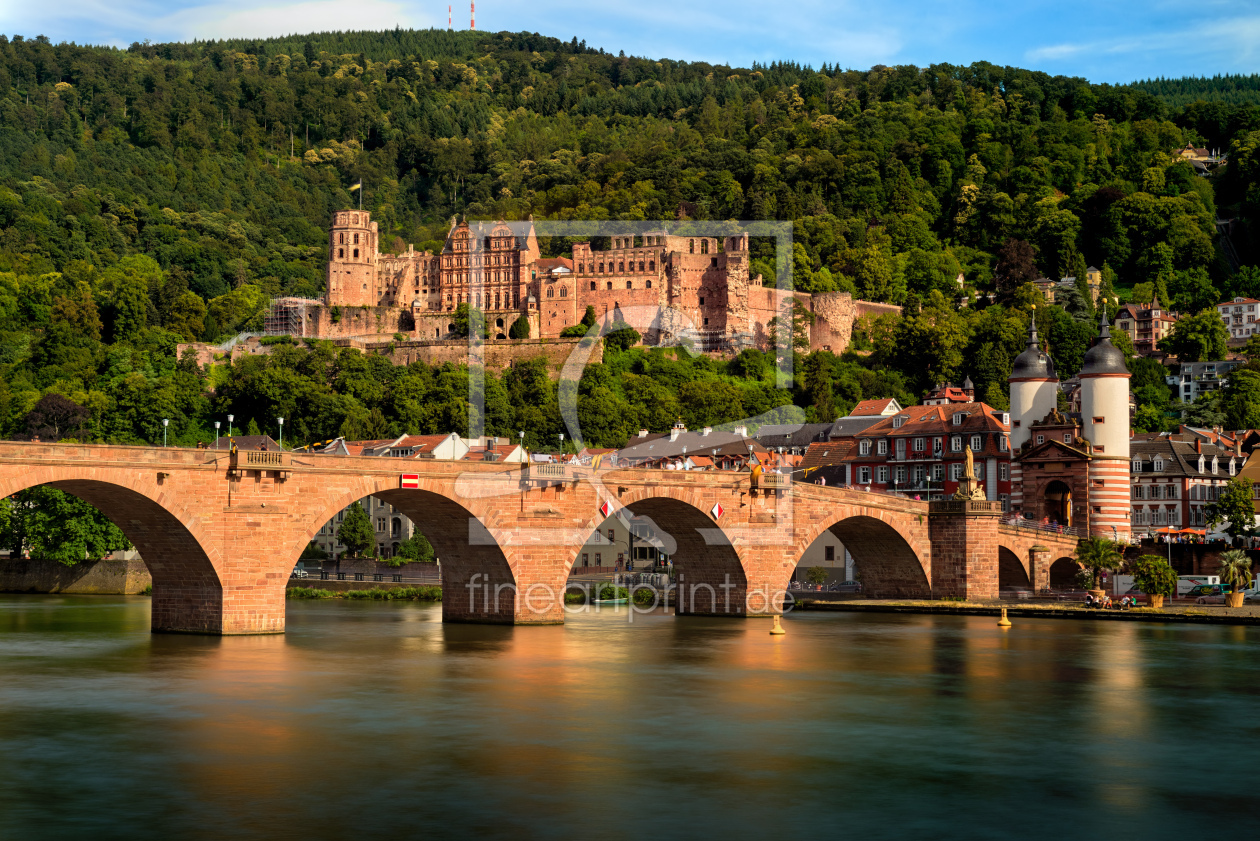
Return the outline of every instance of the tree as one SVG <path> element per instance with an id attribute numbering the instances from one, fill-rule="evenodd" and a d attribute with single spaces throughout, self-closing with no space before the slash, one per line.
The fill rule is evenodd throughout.
<path id="1" fill-rule="evenodd" d="M 1250 587 L 1252 579 L 1251 571 L 1253 563 L 1247 552 L 1237 549 L 1232 549 L 1222 553 L 1219 559 L 1221 581 L 1230 586 L 1233 593 Z"/>
<path id="2" fill-rule="evenodd" d="M 1130 566 L 1134 581 L 1134 587 L 1146 595 L 1171 597 L 1175 594 L 1178 578 L 1177 574 L 1164 558 L 1156 555 L 1142 555 Z"/>
<path id="3" fill-rule="evenodd" d="M 1244 477 L 1239 476 L 1230 480 L 1225 486 L 1216 500 L 1205 507 L 1205 519 L 1208 525 L 1213 527 L 1223 523 L 1225 532 L 1237 541 L 1254 533 L 1256 529 L 1252 492 L 1252 482 Z"/>
<path id="4" fill-rule="evenodd" d="M 10 498 L 8 507 L 9 515 L 0 536 L 0 544 L 9 549 L 13 557 L 20 557 L 26 551 L 34 558 L 53 560 L 70 566 L 86 559 L 99 559 L 112 551 L 131 548 L 131 544 L 121 530 L 92 505 L 78 498 L 47 486 L 39 486 L 22 491 Z"/>
<path id="5" fill-rule="evenodd" d="M 512 324 L 509 331 L 509 339 L 526 339 L 530 338 L 530 328 L 527 316 L 520 316 Z"/>
<path id="6" fill-rule="evenodd" d="M 1119 544 L 1101 537 L 1092 537 L 1081 540 L 1077 547 L 1076 556 L 1078 561 L 1090 572 L 1094 590 L 1098 588 L 1099 575 L 1104 571 L 1117 570 L 1123 566 L 1124 560 Z"/>
<path id="7" fill-rule="evenodd" d="M 426 537 L 420 531 L 415 531 L 411 537 L 400 543 L 398 549 L 391 558 L 385 559 L 383 562 L 391 566 L 397 567 L 407 563 L 434 563 L 435 559 L 434 549 Z"/>
<path id="8" fill-rule="evenodd" d="M 608 332 L 604 335 L 605 348 L 624 351 L 639 343 L 641 335 L 631 327 L 623 322 L 615 322 L 608 327 Z"/>
<path id="9" fill-rule="evenodd" d="M 1218 313 L 1213 309 L 1206 309 L 1192 316 L 1184 316 L 1176 322 L 1170 335 L 1158 342 L 1159 349 L 1175 354 L 1180 361 L 1196 362 L 1222 360 L 1226 358 L 1229 333 Z"/>
<path id="10" fill-rule="evenodd" d="M 455 328 L 453 334 L 459 338 L 466 338 L 471 335 L 478 334 L 483 340 L 488 337 L 487 322 L 484 313 L 479 309 L 471 306 L 465 302 L 460 302 L 452 314 L 452 322 Z"/>
<path id="11" fill-rule="evenodd" d="M 806 571 L 806 581 L 813 585 L 820 585 L 826 582 L 830 572 L 825 568 L 820 566 L 811 566 Z"/>
<path id="12" fill-rule="evenodd" d="M 999 291 L 1011 292 L 1023 285 L 1038 279 L 1039 275 L 1035 263 L 1035 251 L 1029 242 L 1013 238 L 1007 240 L 998 250 L 996 254 L 997 261 L 994 272 Z"/>
<path id="13" fill-rule="evenodd" d="M 41 440 L 58 441 L 64 438 L 82 438 L 89 416 L 86 408 L 59 394 L 49 393 L 42 397 L 25 416 L 24 423 L 28 435 L 32 437 L 38 436 Z"/>
<path id="14" fill-rule="evenodd" d="M 580 322 L 583 327 L 589 328 L 595 325 L 597 321 L 597 316 L 595 308 L 593 305 L 587 305 L 583 317 Z"/>
<path id="15" fill-rule="evenodd" d="M 338 541 L 344 546 L 351 557 L 362 557 L 366 551 L 368 557 L 373 556 L 371 551 L 375 546 L 375 533 L 368 515 L 360 503 L 354 503 L 349 506 L 342 524 L 338 527 L 337 534 Z"/>
<path id="16" fill-rule="evenodd" d="M 179 335 L 187 341 L 194 341 L 203 334 L 206 311 L 206 306 L 201 297 L 192 292 L 185 292 L 172 303 L 166 328 Z"/>
<path id="17" fill-rule="evenodd" d="M 329 556 L 327 552 L 318 544 L 312 540 L 304 549 L 300 556 L 299 560 L 316 560 L 320 561 L 327 560 Z"/>

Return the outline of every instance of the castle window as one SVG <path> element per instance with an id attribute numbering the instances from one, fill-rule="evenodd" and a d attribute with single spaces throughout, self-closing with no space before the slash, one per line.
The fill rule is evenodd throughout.
<path id="1" fill-rule="evenodd" d="M 604 273 L 604 263 L 601 262 L 599 265 L 599 273 Z"/>
<path id="2" fill-rule="evenodd" d="M 626 287 L 627 289 L 631 289 L 633 288 L 632 283 L 632 281 L 626 281 Z"/>
<path id="3" fill-rule="evenodd" d="M 703 297 L 699 297 L 699 305 L 703 306 L 705 302 L 705 298 Z"/>
<path id="4" fill-rule="evenodd" d="M 583 263 L 579 263 L 578 266 L 578 273 L 584 273 L 585 271 L 585 264 Z"/>
<path id="5" fill-rule="evenodd" d="M 613 287 L 612 286 L 612 282 L 608 280 L 607 285 L 607 290 L 611 291 Z"/>
<path id="6" fill-rule="evenodd" d="M 358 235 L 357 233 L 353 235 L 353 243 L 358 245 L 359 241 L 359 233 Z"/>
<path id="7" fill-rule="evenodd" d="M 701 240 L 701 254 L 708 254 L 709 249 L 708 248 L 709 244 L 707 240 Z"/>
<path id="8" fill-rule="evenodd" d="M 596 291 L 597 289 L 597 282 L 595 281 L 591 281 L 590 284 L 590 290 L 592 291 Z"/>
<path id="9" fill-rule="evenodd" d="M 340 233 L 339 236 L 339 244 L 344 244 L 345 242 L 345 237 L 344 233 Z"/>
<path id="10" fill-rule="evenodd" d="M 560 297 L 567 297 L 567 287 L 561 287 L 560 290 Z"/>
<path id="11" fill-rule="evenodd" d="M 554 297 L 554 288 L 549 287 L 547 291 L 547 297 L 550 298 Z"/>
<path id="12" fill-rule="evenodd" d="M 639 261 L 638 266 L 638 271 L 643 273 L 644 269 L 644 263 L 643 261 Z"/>
<path id="13" fill-rule="evenodd" d="M 359 255 L 359 249 L 355 248 L 357 249 L 353 249 L 353 257 L 358 259 Z"/>
<path id="14" fill-rule="evenodd" d="M 689 253 L 695 254 L 695 240 L 689 240 Z"/>
<path id="15" fill-rule="evenodd" d="M 619 264 L 618 262 L 618 272 L 620 273 L 624 273 L 625 271 L 625 264 L 624 262 L 620 262 Z"/>
<path id="16" fill-rule="evenodd" d="M 343 260 L 345 252 L 344 248 L 339 248 L 338 251 L 338 258 Z"/>
<path id="17" fill-rule="evenodd" d="M 651 289 L 652 287 L 652 282 L 649 278 L 649 280 L 647 280 L 645 284 L 645 288 Z"/>
<path id="18" fill-rule="evenodd" d="M 654 271 L 655 267 L 654 260 L 650 260 L 649 262 L 648 260 L 648 270 L 650 271 Z"/>

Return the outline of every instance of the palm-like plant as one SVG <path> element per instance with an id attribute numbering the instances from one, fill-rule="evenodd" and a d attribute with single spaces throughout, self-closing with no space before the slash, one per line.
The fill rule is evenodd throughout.
<path id="1" fill-rule="evenodd" d="M 1103 570 L 1117 570 L 1124 566 L 1124 558 L 1119 544 L 1101 537 L 1093 537 L 1081 540 L 1076 551 L 1076 559 L 1092 574 L 1093 589 L 1097 589 L 1099 576 Z"/>
<path id="2" fill-rule="evenodd" d="M 1234 549 L 1223 552 L 1220 557 L 1220 572 L 1222 581 L 1230 586 L 1232 591 L 1236 592 L 1249 586 L 1252 580 L 1251 570 L 1252 561 L 1245 551 Z"/>

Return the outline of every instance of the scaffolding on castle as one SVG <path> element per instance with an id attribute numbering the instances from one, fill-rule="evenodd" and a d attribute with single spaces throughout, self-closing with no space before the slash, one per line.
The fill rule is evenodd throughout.
<path id="1" fill-rule="evenodd" d="M 297 297 L 272 298 L 264 322 L 264 335 L 287 335 L 306 338 L 307 308 L 321 306 L 320 300 Z"/>

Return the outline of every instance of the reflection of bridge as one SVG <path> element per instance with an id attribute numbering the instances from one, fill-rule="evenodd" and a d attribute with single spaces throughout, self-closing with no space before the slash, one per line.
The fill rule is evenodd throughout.
<path id="1" fill-rule="evenodd" d="M 999 526 L 1000 508 L 994 502 L 925 502 L 804 483 L 777 489 L 750 487 L 750 474 L 632 469 L 601 471 L 555 466 L 542 470 L 510 464 L 248 452 L 8 442 L 0 443 L 0 498 L 43 483 L 93 503 L 132 539 L 153 575 L 153 630 L 235 634 L 283 631 L 286 581 L 301 552 L 321 526 L 354 501 L 373 494 L 403 512 L 429 537 L 442 564 L 445 621 L 562 623 L 565 580 L 579 548 L 607 516 L 625 507 L 674 538 L 680 613 L 747 616 L 775 612 L 792 571 L 808 545 L 830 528 L 853 555 L 868 595 L 993 597 L 1000 582 L 1047 587 L 1051 561 L 1071 554 L 1076 538 Z"/>

